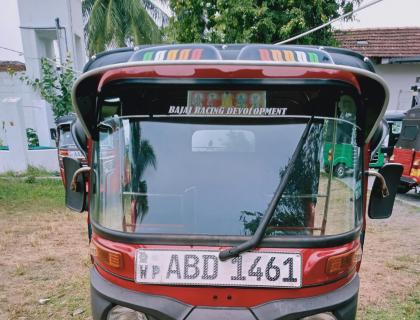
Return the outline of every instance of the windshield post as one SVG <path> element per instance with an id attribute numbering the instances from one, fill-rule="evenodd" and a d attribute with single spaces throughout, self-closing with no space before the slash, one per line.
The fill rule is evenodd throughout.
<path id="1" fill-rule="evenodd" d="M 334 121 L 333 129 L 333 133 L 332 138 L 333 136 L 332 145 L 332 160 L 330 161 L 329 168 L 329 174 L 328 172 L 329 177 L 327 185 L 326 200 L 325 206 L 324 209 L 322 222 L 321 229 L 321 235 L 325 235 L 325 233 L 327 222 L 328 212 L 330 197 L 331 186 L 331 182 L 333 178 L 333 168 L 334 158 L 336 146 L 337 140 L 336 142 L 337 123 L 338 122 Z M 335 114 L 334 116 L 336 119 L 337 115 L 337 109 L 335 109 Z"/>
<path id="2" fill-rule="evenodd" d="M 314 117 L 313 115 L 308 122 L 303 133 L 291 158 L 286 168 L 286 171 L 278 186 L 276 191 L 265 213 L 264 214 L 258 227 L 252 238 L 245 242 L 235 247 L 221 251 L 219 254 L 219 258 L 222 262 L 232 257 L 236 256 L 245 251 L 255 248 L 261 241 L 264 235 L 266 229 L 271 219 L 276 208 L 278 203 L 282 196 L 297 158 L 302 148 L 310 130 Z"/>

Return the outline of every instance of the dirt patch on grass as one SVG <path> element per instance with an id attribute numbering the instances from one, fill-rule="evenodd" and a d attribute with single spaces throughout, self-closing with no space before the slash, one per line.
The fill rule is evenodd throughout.
<path id="1" fill-rule="evenodd" d="M 52 208 L 39 212 L 36 206 L 31 209 L 21 209 L 18 204 L 16 209 L 12 211 L 4 205 L 0 209 L 0 252 L 1 256 L 0 265 L 0 319 L 21 319 L 85 319 L 89 317 L 89 300 L 88 269 L 90 264 L 88 249 L 86 218 L 86 214 L 76 214 L 62 208 Z M 71 314 L 79 307 L 84 312 L 74 317 Z M 63 188 L 58 182 L 56 188 Z"/>
<path id="2" fill-rule="evenodd" d="M 400 202 L 396 201 L 392 217 L 385 220 L 368 220 L 363 259 L 360 272 L 361 284 L 359 300 L 359 308 L 361 312 L 373 306 L 379 306 L 386 310 L 389 300 L 396 299 L 403 301 L 412 293 L 420 288 L 420 209 L 405 205 Z"/>

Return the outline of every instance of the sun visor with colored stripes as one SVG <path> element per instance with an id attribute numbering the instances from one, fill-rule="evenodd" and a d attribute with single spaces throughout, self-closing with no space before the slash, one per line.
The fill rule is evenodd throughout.
<path id="1" fill-rule="evenodd" d="M 172 45 L 170 46 L 161 46 L 144 49 L 138 51 L 133 54 L 129 61 L 155 61 L 178 60 L 223 60 L 218 50 L 214 46 L 208 45 Z"/>
<path id="2" fill-rule="evenodd" d="M 316 49 L 290 46 L 285 47 L 281 46 L 265 45 L 249 45 L 242 48 L 238 55 L 237 60 L 271 61 L 274 62 L 285 62 L 289 63 L 293 62 L 308 63 L 334 63 L 331 57 L 327 52 Z"/>

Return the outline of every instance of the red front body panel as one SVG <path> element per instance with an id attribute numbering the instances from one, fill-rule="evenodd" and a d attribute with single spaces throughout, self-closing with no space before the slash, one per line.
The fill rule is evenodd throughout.
<path id="1" fill-rule="evenodd" d="M 95 267 L 104 278 L 117 285 L 132 290 L 149 294 L 167 296 L 191 305 L 229 307 L 251 307 L 275 300 L 309 297 L 327 293 L 344 285 L 354 276 L 355 268 L 345 273 L 331 276 L 326 273 L 326 264 L 329 257 L 354 250 L 360 246 L 359 241 L 354 241 L 339 247 L 327 248 L 301 249 L 262 248 L 255 251 L 286 252 L 299 252 L 302 257 L 302 288 L 281 289 L 277 288 L 251 288 L 229 287 L 194 286 L 148 285 L 134 283 L 134 255 L 137 248 L 185 250 L 216 250 L 225 249 L 221 247 L 142 245 L 124 244 L 106 240 L 94 234 L 93 242 L 101 246 L 122 253 L 122 268 L 113 268 L 95 259 Z"/>

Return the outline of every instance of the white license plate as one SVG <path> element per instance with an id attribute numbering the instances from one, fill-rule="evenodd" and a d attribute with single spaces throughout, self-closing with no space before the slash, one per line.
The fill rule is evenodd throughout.
<path id="1" fill-rule="evenodd" d="M 171 285 L 228 286 L 253 287 L 301 287 L 302 261 L 299 253 L 249 252 L 244 252 L 240 256 L 224 261 L 219 260 L 217 251 L 182 251 L 139 249 L 136 251 L 135 270 L 135 279 L 136 283 Z"/>

